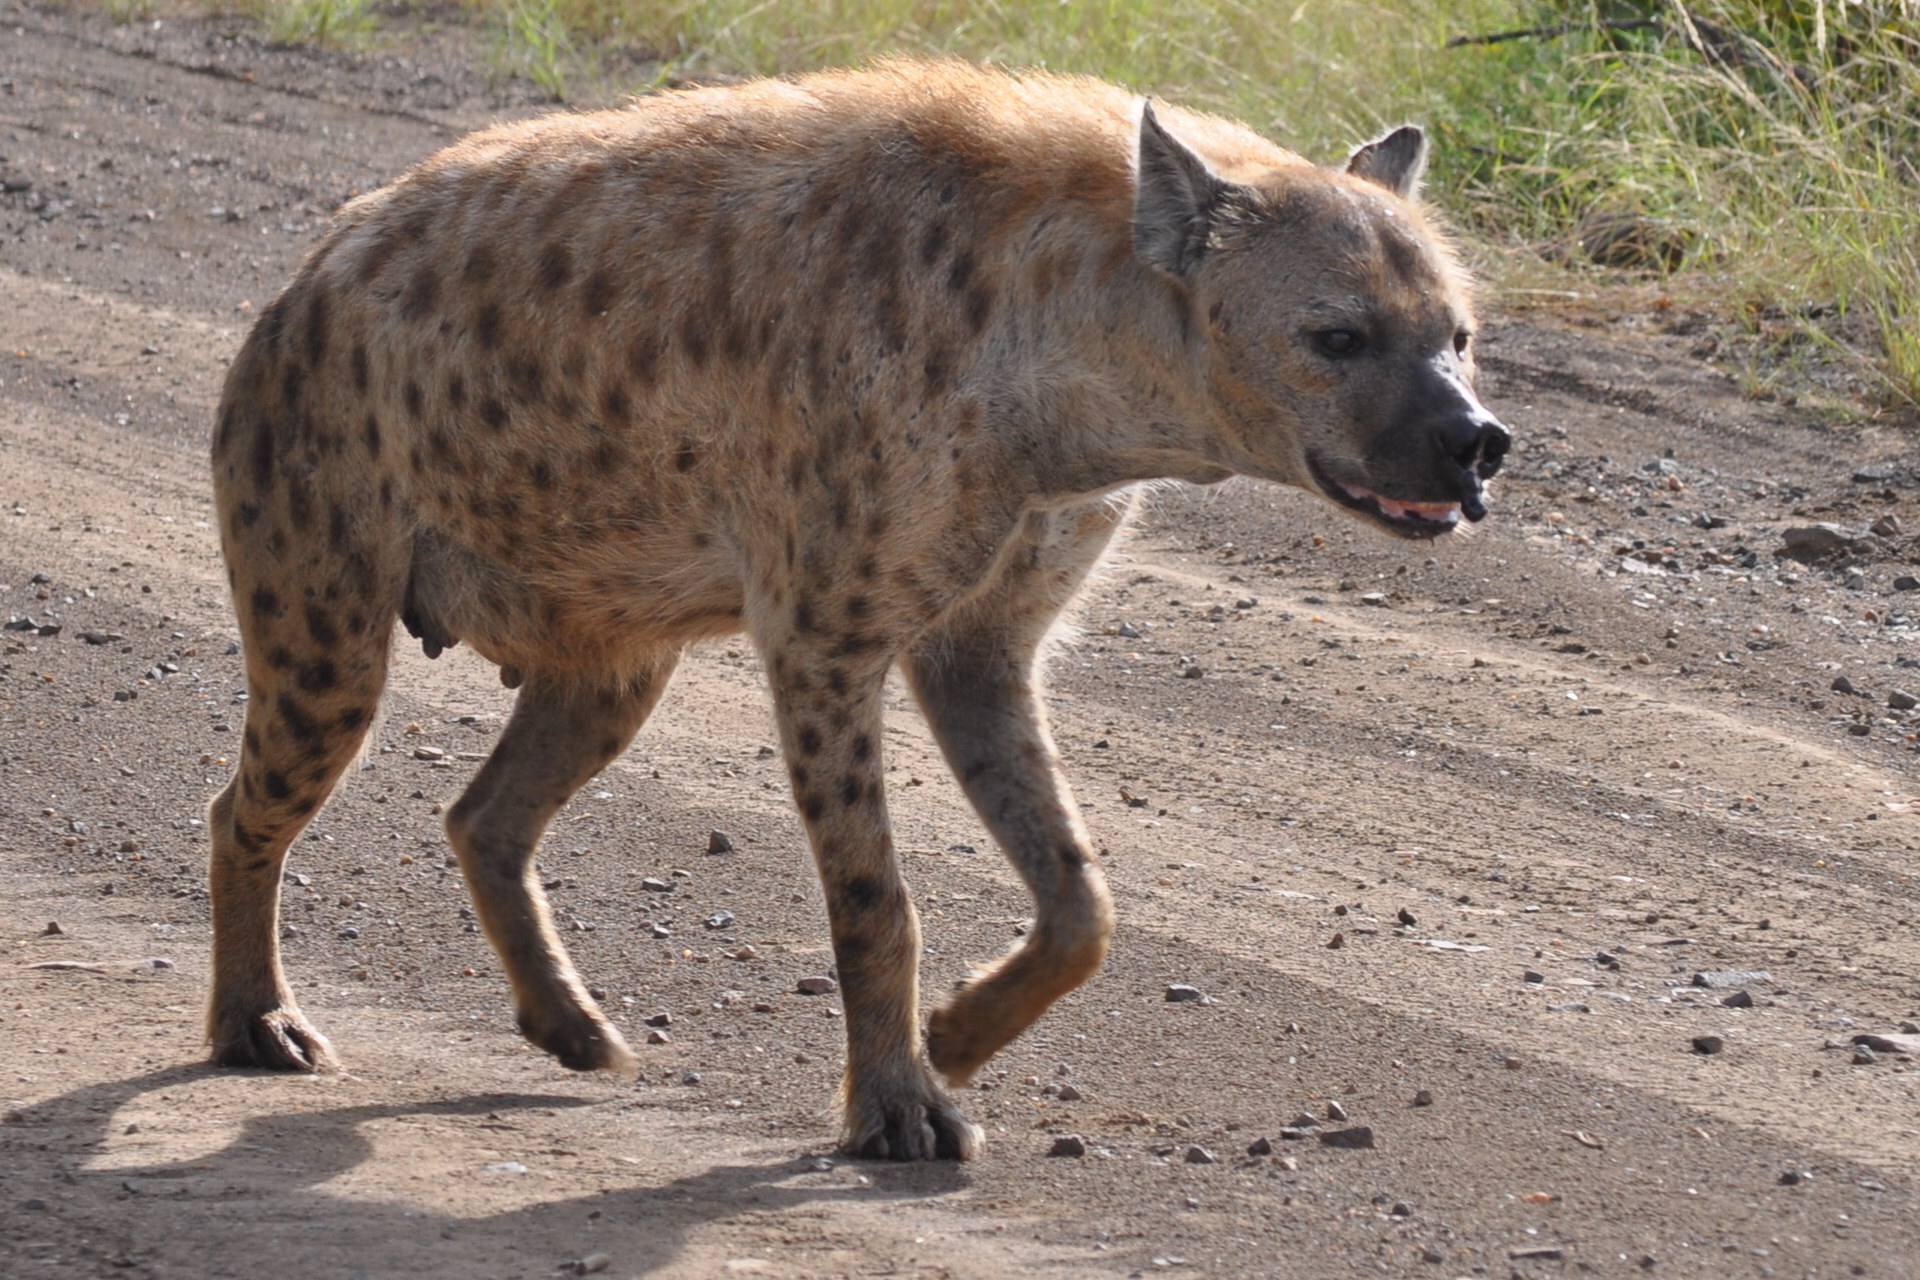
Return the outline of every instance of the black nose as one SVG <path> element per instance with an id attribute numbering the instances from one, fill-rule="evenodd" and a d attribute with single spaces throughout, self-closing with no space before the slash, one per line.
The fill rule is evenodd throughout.
<path id="1" fill-rule="evenodd" d="M 1462 468 L 1481 480 L 1491 479 L 1498 471 L 1511 445 L 1511 434 L 1502 424 L 1484 412 L 1480 411 L 1456 420 L 1439 429 L 1438 442 L 1443 453 Z"/>

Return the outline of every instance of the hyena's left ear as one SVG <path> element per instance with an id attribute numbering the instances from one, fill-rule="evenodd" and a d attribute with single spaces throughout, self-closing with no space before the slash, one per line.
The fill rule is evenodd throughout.
<path id="1" fill-rule="evenodd" d="M 1346 172 L 1380 186 L 1408 201 L 1417 196 L 1427 157 L 1427 143 L 1423 132 L 1418 126 L 1406 125 L 1393 130 L 1355 150 L 1347 161 Z"/>
<path id="2" fill-rule="evenodd" d="M 1132 239 L 1136 253 L 1147 263 L 1180 279 L 1188 277 L 1205 251 L 1214 211 L 1229 184 L 1215 174 L 1201 157 L 1163 128 L 1149 100 L 1143 104 L 1140 122 Z"/>

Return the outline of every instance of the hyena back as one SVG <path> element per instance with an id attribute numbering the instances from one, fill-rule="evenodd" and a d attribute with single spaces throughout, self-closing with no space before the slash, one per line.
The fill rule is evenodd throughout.
<path id="1" fill-rule="evenodd" d="M 1507 437 L 1470 391 L 1472 320 L 1463 279 L 1414 201 L 1424 142 L 1402 128 L 1324 171 L 1221 119 L 1154 108 L 1099 82 L 909 62 L 871 70 L 652 97 L 622 111 L 553 117 L 479 133 L 348 207 L 246 340 L 229 374 L 214 439 L 214 480 L 251 693 L 238 772 L 211 807 L 215 972 L 208 1027 L 218 1062 L 311 1070 L 331 1064 L 330 1045 L 299 1011 L 278 960 L 276 910 L 285 851 L 360 748 L 381 693 L 396 619 L 433 654 L 460 640 L 500 666 L 518 701 L 496 748 L 446 823 L 526 1036 L 574 1069 L 629 1067 L 633 1055 L 584 990 L 555 932 L 532 863 L 541 830 L 574 790 L 626 749 L 691 641 L 745 630 L 765 660 L 790 777 L 826 893 L 848 1029 L 845 1145 L 855 1153 L 897 1158 L 968 1157 L 980 1138 L 934 1078 L 959 1083 L 1103 962 L 1113 914 L 1089 840 L 1063 781 L 1037 690 L 1036 651 L 1123 519 L 1137 481 L 1250 475 L 1307 488 L 1397 534 L 1428 538 L 1475 518 Z M 1037 899 L 1036 926 L 1015 950 L 932 1015 L 923 1044 L 917 1002 L 918 923 L 890 845 L 881 756 L 882 687 L 898 663 L 966 793 Z"/>

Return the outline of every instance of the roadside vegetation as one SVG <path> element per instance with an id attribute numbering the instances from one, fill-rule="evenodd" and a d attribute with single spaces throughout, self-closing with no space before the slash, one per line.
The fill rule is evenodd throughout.
<path id="1" fill-rule="evenodd" d="M 851 63 L 889 52 L 941 54 L 1086 72 L 1248 121 L 1288 147 L 1327 161 L 1391 122 L 1426 121 L 1437 143 L 1429 185 L 1494 282 L 1581 288 L 1633 279 L 1655 282 L 1673 302 L 1712 311 L 1760 392 L 1807 384 L 1810 369 L 1843 370 L 1841 395 L 1861 407 L 1920 404 L 1920 0 L 1330 0 L 466 0 L 492 25 L 495 73 L 524 75 L 554 97 Z M 368 40 L 377 15 L 369 0 L 247 0 L 276 39 L 357 45 Z M 644 53 L 659 70 L 646 84 L 609 83 L 604 52 Z M 135 9 L 148 0 L 108 0 Z"/>

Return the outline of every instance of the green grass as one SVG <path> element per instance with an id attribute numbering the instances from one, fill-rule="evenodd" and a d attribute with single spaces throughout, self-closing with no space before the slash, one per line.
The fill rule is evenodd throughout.
<path id="1" fill-rule="evenodd" d="M 370 42 L 377 29 L 376 17 L 372 11 L 372 0 L 268 0 L 258 12 L 269 37 L 275 43 L 291 45 L 310 44 L 326 47 L 363 48 Z"/>
<path id="2" fill-rule="evenodd" d="M 1539 277 L 1537 248 L 1562 242 L 1592 213 L 1641 215 L 1673 228 L 1689 249 L 1664 287 L 1675 296 L 1712 303 L 1727 317 L 1784 316 L 1834 360 L 1856 359 L 1876 389 L 1866 406 L 1920 400 L 1920 0 L 1546 0 L 1036 0 L 469 0 L 496 28 L 495 70 L 527 76 L 558 100 L 567 97 L 571 73 L 601 86 L 596 50 L 616 46 L 648 52 L 665 63 L 639 90 L 676 79 L 789 72 L 901 53 L 941 54 L 1091 73 L 1249 122 L 1284 145 L 1326 162 L 1393 122 L 1424 121 L 1437 141 L 1429 187 L 1494 281 Z M 274 9 L 365 14 L 366 0 L 276 0 Z M 1529 38 L 1447 48 L 1450 36 L 1547 27 Z"/>

